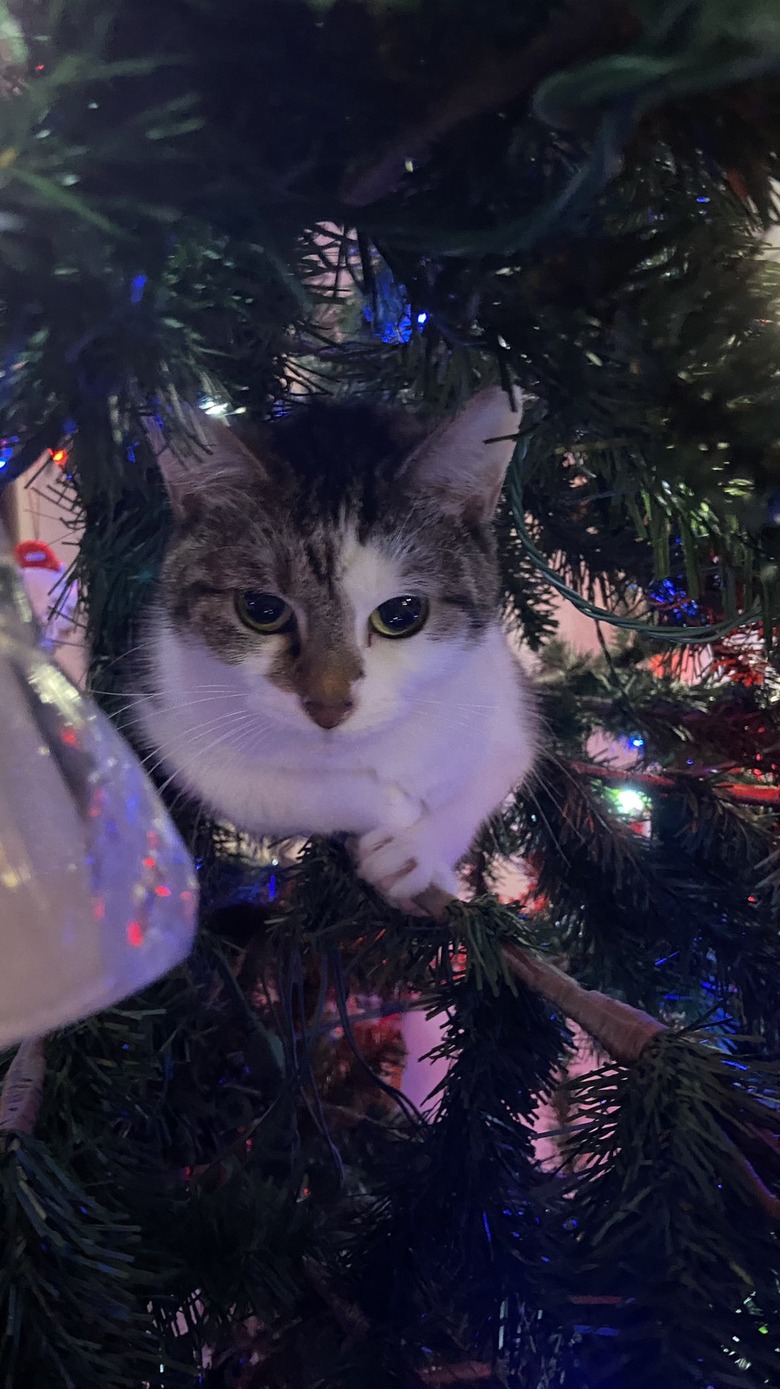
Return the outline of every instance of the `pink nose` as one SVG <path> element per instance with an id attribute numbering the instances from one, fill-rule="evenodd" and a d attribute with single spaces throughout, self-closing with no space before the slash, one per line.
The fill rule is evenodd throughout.
<path id="1" fill-rule="evenodd" d="M 324 729 L 333 729 L 347 719 L 353 708 L 353 703 L 351 699 L 344 700 L 324 701 L 304 699 L 303 705 L 307 714 L 317 725 Z"/>

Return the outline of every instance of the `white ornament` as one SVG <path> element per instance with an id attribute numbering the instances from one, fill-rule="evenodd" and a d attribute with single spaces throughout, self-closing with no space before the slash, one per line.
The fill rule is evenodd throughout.
<path id="1" fill-rule="evenodd" d="M 156 792 L 133 754 L 101 711 L 49 660 L 38 643 L 30 609 L 11 556 L 0 555 L 0 972 L 0 1048 L 45 1033 L 110 1006 L 154 981 L 186 957 L 193 942 L 197 907 L 197 886 L 191 861 Z"/>

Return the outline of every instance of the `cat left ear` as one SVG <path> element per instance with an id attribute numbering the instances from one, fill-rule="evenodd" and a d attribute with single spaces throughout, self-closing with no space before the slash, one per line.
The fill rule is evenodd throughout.
<path id="1" fill-rule="evenodd" d="M 174 444 L 167 438 L 156 421 L 147 422 L 147 429 L 166 488 L 174 515 L 180 520 L 191 515 L 209 496 L 231 485 L 264 476 L 264 466 L 242 443 L 223 419 L 210 416 L 198 409 L 187 407 L 183 419 L 184 429 Z"/>
<path id="2" fill-rule="evenodd" d="M 470 525 L 486 524 L 495 512 L 505 475 L 514 452 L 522 411 L 521 401 L 515 405 L 503 388 L 495 387 L 478 392 L 453 419 L 440 426 L 414 453 L 409 462 L 410 471 L 420 489 L 436 496 L 445 510 L 456 513 Z"/>

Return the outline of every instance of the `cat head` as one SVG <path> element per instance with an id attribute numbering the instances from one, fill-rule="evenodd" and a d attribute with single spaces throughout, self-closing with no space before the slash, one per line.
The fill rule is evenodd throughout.
<path id="1" fill-rule="evenodd" d="M 411 412 L 335 403 L 303 406 L 273 425 L 251 453 L 224 422 L 198 418 L 206 437 L 188 451 L 163 448 L 158 455 L 175 519 L 161 577 L 159 611 L 164 627 L 190 662 L 189 684 L 222 685 L 265 720 L 320 737 L 361 735 L 402 716 L 498 619 L 498 569 L 490 525 L 521 418 L 502 390 L 481 391 L 456 418 L 428 431 Z"/>

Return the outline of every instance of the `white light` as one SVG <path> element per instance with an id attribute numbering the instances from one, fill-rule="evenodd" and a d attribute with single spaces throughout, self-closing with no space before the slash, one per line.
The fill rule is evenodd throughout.
<path id="1" fill-rule="evenodd" d="M 632 788 L 623 788 L 615 793 L 615 803 L 619 813 L 629 816 L 635 816 L 645 813 L 645 800 L 641 793 Z"/>
<path id="2" fill-rule="evenodd" d="M 219 402 L 205 396 L 200 403 L 200 408 L 206 413 L 211 416 L 222 416 L 228 413 L 229 407 L 226 402 Z"/>

